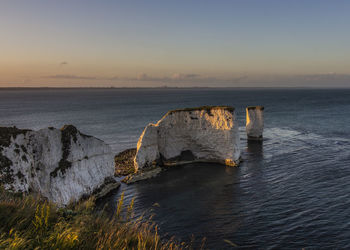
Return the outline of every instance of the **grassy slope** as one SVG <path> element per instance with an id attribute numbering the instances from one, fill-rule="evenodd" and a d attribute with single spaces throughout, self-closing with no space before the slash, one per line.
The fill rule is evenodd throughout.
<path id="1" fill-rule="evenodd" d="M 98 214 L 94 211 L 95 202 L 93 198 L 70 207 L 60 208 L 51 203 L 45 202 L 30 196 L 24 197 L 16 196 L 5 191 L 0 186 L 0 249 L 188 249 L 192 247 L 172 240 L 166 241 L 161 241 L 157 231 L 157 226 L 149 222 L 145 222 L 139 218 L 133 218 L 132 214 L 133 208 L 133 202 L 127 205 L 123 204 L 123 197 L 119 200 L 115 217 L 111 219 L 107 217 L 104 213 Z"/>

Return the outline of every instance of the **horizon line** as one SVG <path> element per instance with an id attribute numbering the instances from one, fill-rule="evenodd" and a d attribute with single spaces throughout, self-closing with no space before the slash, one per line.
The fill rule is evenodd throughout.
<path id="1" fill-rule="evenodd" d="M 93 89 L 106 89 L 104 90 L 111 89 L 119 90 L 126 89 L 136 90 L 139 89 L 160 89 L 164 90 L 185 89 L 324 89 L 322 90 L 331 89 L 346 89 L 346 90 L 350 89 L 350 85 L 349 87 L 342 86 L 336 87 L 323 86 L 325 87 L 319 86 L 314 86 L 316 87 L 310 86 L 282 86 L 284 87 L 278 86 L 267 86 L 261 87 L 263 86 L 256 87 L 258 86 L 238 87 L 205 87 L 207 86 L 199 87 L 194 86 L 188 87 L 164 87 L 160 86 L 152 87 L 91 87 L 85 86 L 87 87 L 81 86 L 83 87 L 0 87 L 0 91 L 3 90 L 35 90 L 58 89 L 72 90 Z"/>

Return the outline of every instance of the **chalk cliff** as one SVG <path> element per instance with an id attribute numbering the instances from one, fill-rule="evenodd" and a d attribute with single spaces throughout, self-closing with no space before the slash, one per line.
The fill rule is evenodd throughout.
<path id="1" fill-rule="evenodd" d="M 262 106 L 251 106 L 246 108 L 246 128 L 247 136 L 248 140 L 262 140 L 263 136 L 264 120 L 264 107 Z"/>
<path id="2" fill-rule="evenodd" d="M 155 124 L 149 124 L 144 130 L 137 144 L 137 151 L 134 162 L 136 171 L 157 165 L 157 163 L 162 165 L 176 165 L 194 162 L 215 162 L 233 166 L 239 164 L 240 155 L 238 125 L 235 116 L 234 108 L 226 106 L 207 106 L 203 107 L 185 109 L 170 111 L 160 120 Z"/>
<path id="3" fill-rule="evenodd" d="M 35 131 L 0 127 L 0 182 L 7 189 L 16 192 L 30 192 L 39 193 L 49 200 L 62 205 L 66 205 L 71 201 L 76 201 L 86 195 L 89 195 L 97 191 L 105 192 L 110 189 L 119 185 L 110 178 L 114 175 L 113 155 L 109 146 L 99 139 L 81 133 L 72 125 L 66 125 L 61 130 L 53 128 L 48 128 Z"/>

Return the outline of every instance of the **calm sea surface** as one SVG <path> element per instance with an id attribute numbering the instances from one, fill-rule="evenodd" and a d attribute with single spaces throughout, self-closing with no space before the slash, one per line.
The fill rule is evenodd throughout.
<path id="1" fill-rule="evenodd" d="M 223 240 L 228 240 L 244 248 L 277 249 L 282 248 L 299 249 L 303 247 L 307 249 L 329 249 L 350 248 L 350 90 L 338 89 L 188 89 L 56 89 L 19 90 L 0 89 L 0 126 L 16 126 L 20 128 L 38 129 L 50 126 L 61 127 L 65 124 L 74 124 L 84 133 L 93 135 L 109 143 L 116 153 L 128 148 L 135 147 L 137 140 L 143 129 L 148 123 L 157 121 L 170 109 L 207 105 L 230 105 L 236 107 L 241 136 L 241 145 L 244 162 L 236 169 L 213 164 L 200 164 L 174 168 L 162 173 L 159 177 L 129 186 L 124 186 L 102 202 L 113 207 L 121 193 L 125 191 L 126 203 L 135 198 L 135 214 L 155 214 L 153 219 L 158 224 L 163 235 L 175 235 L 178 240 L 190 241 L 192 233 L 199 242 L 203 236 L 207 238 L 206 247 L 213 249 L 225 249 L 231 246 Z M 265 123 L 264 140 L 262 144 L 247 144 L 244 131 L 245 117 L 244 107 L 252 105 L 265 105 Z M 156 202 L 160 206 L 153 206 Z"/>

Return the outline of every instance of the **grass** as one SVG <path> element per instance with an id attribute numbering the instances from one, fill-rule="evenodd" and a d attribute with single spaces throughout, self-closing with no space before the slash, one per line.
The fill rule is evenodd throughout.
<path id="1" fill-rule="evenodd" d="M 204 110 L 208 112 L 209 112 L 213 109 L 222 109 L 227 110 L 231 112 L 234 112 L 234 107 L 228 106 L 201 106 L 199 107 L 187 108 L 171 110 L 167 112 L 169 113 L 166 114 L 171 114 L 176 112 L 187 111 L 199 111 Z"/>
<path id="2" fill-rule="evenodd" d="M 95 206 L 94 198 L 63 208 L 56 207 L 56 205 L 32 196 L 28 196 L 24 197 L 7 192 L 0 188 L 0 249 L 156 249 L 193 249 L 190 245 L 178 242 L 173 239 L 162 241 L 158 233 L 157 225 L 140 217 L 136 218 L 133 215 L 134 200 L 129 204 L 125 204 L 123 194 L 118 202 L 115 215 L 112 219 L 103 212 L 98 213 L 94 210 Z"/>
<path id="3" fill-rule="evenodd" d="M 132 148 L 134 149 L 128 149 L 122 152 L 115 156 L 114 161 L 115 159 L 115 176 L 119 177 L 124 176 L 135 173 L 134 161 L 133 161 L 136 154 L 136 148 Z"/>

